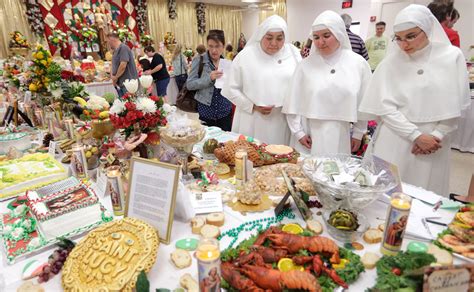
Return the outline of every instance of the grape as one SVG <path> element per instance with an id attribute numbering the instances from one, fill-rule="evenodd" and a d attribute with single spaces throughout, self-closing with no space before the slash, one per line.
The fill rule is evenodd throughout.
<path id="1" fill-rule="evenodd" d="M 43 271 L 41 271 L 45 274 L 49 274 L 51 270 L 51 267 L 48 265 L 43 267 Z"/>
<path id="2" fill-rule="evenodd" d="M 57 274 L 59 273 L 60 269 L 55 266 L 51 269 L 52 274 L 56 275 Z"/>
<path id="3" fill-rule="evenodd" d="M 53 252 L 52 256 L 55 260 L 59 260 L 58 259 L 60 256 L 60 252 L 57 250 Z"/>
<path id="4" fill-rule="evenodd" d="M 317 200 L 310 200 L 306 203 L 309 208 L 322 208 L 322 204 Z"/>
<path id="5" fill-rule="evenodd" d="M 42 277 L 45 283 L 46 282 L 48 281 L 50 277 L 49 278 L 49 273 L 46 274 L 46 273 L 42 275 Z"/>
<path id="6" fill-rule="evenodd" d="M 63 262 L 56 262 L 54 266 L 54 267 L 59 269 L 60 270 L 62 268 L 63 264 Z"/>
<path id="7" fill-rule="evenodd" d="M 62 249 L 60 252 L 61 256 L 65 258 L 66 256 L 67 258 L 68 253 L 69 252 L 65 249 Z"/>
<path id="8" fill-rule="evenodd" d="M 56 260 L 52 257 L 49 257 L 48 259 L 48 263 L 49 265 L 53 265 L 54 264 Z"/>

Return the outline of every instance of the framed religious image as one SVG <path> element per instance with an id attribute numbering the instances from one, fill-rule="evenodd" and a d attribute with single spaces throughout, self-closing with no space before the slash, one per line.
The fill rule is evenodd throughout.
<path id="1" fill-rule="evenodd" d="M 92 51 L 95 52 L 99 52 L 100 50 L 99 45 L 98 43 L 94 43 L 93 45 L 92 43 Z"/>
<path id="2" fill-rule="evenodd" d="M 155 228 L 162 243 L 169 244 L 170 240 L 179 178 L 180 167 L 176 165 L 135 157 L 131 158 L 129 189 L 125 207 L 125 217 L 134 217 L 146 221 Z"/>

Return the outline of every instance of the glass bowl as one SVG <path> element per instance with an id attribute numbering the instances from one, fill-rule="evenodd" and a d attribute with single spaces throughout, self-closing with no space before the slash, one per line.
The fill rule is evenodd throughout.
<path id="1" fill-rule="evenodd" d="M 358 240 L 369 227 L 368 219 L 362 214 L 357 214 L 357 218 L 359 226 L 356 230 L 352 231 L 338 229 L 327 222 L 330 216 L 331 211 L 325 211 L 322 216 L 327 230 L 330 235 L 335 239 L 339 241 L 344 243 L 348 242 L 350 243 Z"/>
<path id="2" fill-rule="evenodd" d="M 303 163 L 303 171 L 308 178 L 312 181 L 324 209 L 329 210 L 334 210 L 341 208 L 360 211 L 369 205 L 382 195 L 397 186 L 397 180 L 390 168 L 391 164 L 370 155 L 363 158 L 346 154 L 334 154 L 322 156 L 306 158 Z M 360 185 L 356 183 L 347 183 L 341 184 L 334 181 L 322 171 L 322 162 L 331 160 L 337 162 L 340 169 L 343 168 L 345 173 L 353 175 L 361 169 L 365 172 L 374 175 L 379 175 L 373 185 L 367 186 Z"/>

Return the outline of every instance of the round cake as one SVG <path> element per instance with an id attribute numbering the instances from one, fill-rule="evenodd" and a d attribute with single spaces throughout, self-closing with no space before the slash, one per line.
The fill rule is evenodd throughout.
<path id="1" fill-rule="evenodd" d="M 65 291 L 132 291 L 136 284 L 138 275 L 143 270 L 147 273 L 155 263 L 159 240 L 157 233 L 151 225 L 135 218 L 123 218 L 125 219 L 108 223 L 94 230 L 78 243 L 67 258 L 62 271 L 62 285 Z"/>

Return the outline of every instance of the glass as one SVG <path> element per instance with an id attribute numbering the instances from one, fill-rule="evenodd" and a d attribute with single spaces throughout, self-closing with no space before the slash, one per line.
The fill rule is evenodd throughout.
<path id="1" fill-rule="evenodd" d="M 386 218 L 383 238 L 380 249 L 381 253 L 385 255 L 396 255 L 400 251 L 402 244 L 410 212 L 412 201 L 411 197 L 405 194 L 396 192 L 392 194 Z"/>
<path id="2" fill-rule="evenodd" d="M 220 254 L 219 243 L 217 239 L 211 238 L 202 238 L 199 243 L 196 252 L 196 256 L 198 263 L 199 286 L 205 288 L 199 291 L 220 291 Z"/>
<path id="3" fill-rule="evenodd" d="M 399 38 L 401 37 L 395 36 L 391 40 L 397 42 L 399 44 L 402 42 L 407 42 L 409 43 L 414 41 L 423 31 L 424 30 L 421 30 L 417 33 L 409 34 L 405 39 Z"/>

